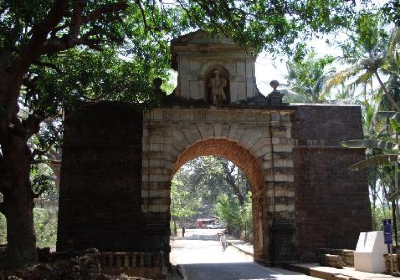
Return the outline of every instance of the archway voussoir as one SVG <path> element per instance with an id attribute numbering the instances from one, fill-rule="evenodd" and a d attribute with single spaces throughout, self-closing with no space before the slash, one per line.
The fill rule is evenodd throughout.
<path id="1" fill-rule="evenodd" d="M 245 129 L 240 127 L 239 126 L 236 130 L 235 134 L 231 138 L 235 140 L 240 143 L 243 137 L 244 137 Z"/>
<path id="2" fill-rule="evenodd" d="M 271 146 L 271 138 L 262 137 L 257 139 L 255 144 L 251 149 L 252 153 L 254 153 L 254 154 L 259 150 L 266 146 Z"/>
<path id="3" fill-rule="evenodd" d="M 237 140 L 234 137 L 238 129 L 238 124 L 236 123 L 234 123 L 230 125 L 228 134 L 228 138 L 233 140 Z"/>
<path id="4" fill-rule="evenodd" d="M 262 158 L 264 161 L 266 156 L 267 158 L 270 153 L 271 155 L 272 150 L 272 146 L 270 145 L 266 145 L 264 146 L 259 149 L 255 151 L 254 150 L 254 155 L 258 158 Z"/>
<path id="5" fill-rule="evenodd" d="M 184 128 L 186 129 L 182 129 L 182 131 L 189 143 L 191 145 L 197 142 L 202 139 L 202 135 L 200 133 L 198 129 L 188 128 Z"/>
<path id="6" fill-rule="evenodd" d="M 203 140 L 213 138 L 215 137 L 214 132 L 214 126 L 211 124 L 198 124 L 197 127 L 200 133 Z"/>
<path id="7" fill-rule="evenodd" d="M 229 137 L 229 125 L 224 124 L 220 123 L 218 123 L 214 125 L 214 134 L 216 138 L 223 139 L 228 139 Z"/>
<path id="8" fill-rule="evenodd" d="M 183 132 L 179 129 L 173 129 L 171 133 L 172 139 L 173 137 L 172 144 L 175 146 L 182 146 L 184 147 L 189 145 L 190 143 Z"/>

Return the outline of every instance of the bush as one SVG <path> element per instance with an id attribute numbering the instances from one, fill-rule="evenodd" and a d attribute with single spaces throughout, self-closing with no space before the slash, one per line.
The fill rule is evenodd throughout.
<path id="1" fill-rule="evenodd" d="M 228 232 L 232 235 L 239 238 L 243 237 L 244 240 L 251 242 L 252 240 L 253 229 L 252 216 L 252 202 L 251 193 L 249 192 L 246 197 L 245 205 L 240 205 L 238 200 L 235 196 L 230 198 L 226 195 L 222 195 L 218 197 L 218 202 L 216 206 L 216 210 L 217 214 L 221 219 L 227 226 Z"/>

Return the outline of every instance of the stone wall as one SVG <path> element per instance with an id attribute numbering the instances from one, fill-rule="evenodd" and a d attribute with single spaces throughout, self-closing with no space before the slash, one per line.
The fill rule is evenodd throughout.
<path id="1" fill-rule="evenodd" d="M 141 215 L 140 186 L 141 177 L 142 127 L 142 112 L 125 105 L 117 103 L 99 103 L 92 105 L 85 106 L 66 119 L 65 127 L 61 177 L 57 250 L 80 249 L 95 247 L 102 251 L 143 251 L 142 232 L 143 219 Z"/>
<path id="2" fill-rule="evenodd" d="M 299 256 L 307 252 L 316 253 L 317 248 L 334 248 L 355 249 L 360 231 L 366 231 L 371 230 L 371 216 L 368 191 L 367 178 L 365 172 L 350 172 L 347 167 L 365 158 L 363 149 L 348 149 L 340 146 L 341 141 L 362 138 L 361 108 L 357 106 L 313 106 L 299 106 L 294 120 L 293 133 L 296 145 L 293 150 L 295 198 L 296 220 L 296 239 Z"/>
<path id="3" fill-rule="evenodd" d="M 293 125 L 293 136 L 296 146 L 334 147 L 338 147 L 342 146 L 339 142 L 352 139 L 363 139 L 362 121 L 361 114 L 361 110 L 360 106 L 343 106 L 321 105 L 314 104 L 312 105 L 298 105 Z"/>

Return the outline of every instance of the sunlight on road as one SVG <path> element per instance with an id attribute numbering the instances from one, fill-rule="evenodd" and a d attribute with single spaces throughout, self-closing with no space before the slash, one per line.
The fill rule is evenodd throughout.
<path id="1" fill-rule="evenodd" d="M 219 243 L 219 239 L 217 233 L 222 230 L 214 229 L 209 229 L 207 230 L 187 230 L 185 238 L 180 237 L 171 241 L 172 252 L 171 253 L 171 262 L 175 264 L 211 263 L 236 263 L 251 262 L 253 261 L 252 257 L 243 254 L 239 254 L 236 249 L 229 246 L 223 253 L 222 247 Z"/>
<path id="2" fill-rule="evenodd" d="M 318 279 L 297 273 L 278 268 L 263 267 L 253 261 L 252 257 L 240 252 L 236 248 L 229 246 L 223 253 L 217 234 L 222 230 L 214 229 L 187 229 L 184 239 L 180 236 L 171 240 L 172 251 L 170 255 L 172 265 L 179 265 L 181 272 L 186 280 L 307 280 Z"/>

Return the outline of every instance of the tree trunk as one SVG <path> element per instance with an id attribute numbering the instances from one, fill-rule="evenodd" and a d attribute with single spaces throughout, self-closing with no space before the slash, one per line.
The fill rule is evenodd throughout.
<path id="1" fill-rule="evenodd" d="M 3 198 L 3 202 L 0 209 L 5 216 L 7 221 L 7 245 L 9 266 L 14 267 L 18 267 L 37 261 L 36 246 L 36 241 L 34 229 L 33 218 L 34 196 L 31 188 L 29 176 L 30 172 L 31 154 L 24 138 L 10 134 L 6 142 L 2 145 L 3 157 L 3 175 L 0 181 Z"/>
<path id="2" fill-rule="evenodd" d="M 389 101 L 393 107 L 397 112 L 400 112 L 400 108 L 394 100 L 390 93 L 388 91 L 386 87 L 382 81 L 377 71 L 374 72 L 374 73 L 381 87 Z"/>
<path id="3" fill-rule="evenodd" d="M 27 195 L 25 190 L 20 192 L 17 190 L 20 189 L 24 186 L 15 186 L 15 190 L 9 195 L 4 195 L 4 211 L 7 222 L 7 249 L 9 264 L 12 267 L 21 267 L 29 263 L 35 262 L 37 260 L 36 249 L 36 241 L 33 223 L 33 208 L 34 204 L 31 195 Z"/>

